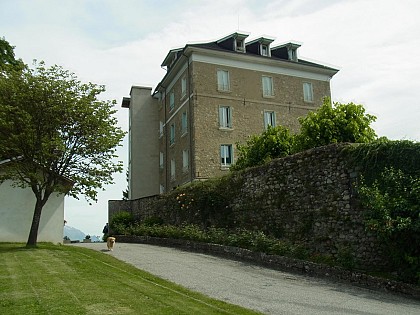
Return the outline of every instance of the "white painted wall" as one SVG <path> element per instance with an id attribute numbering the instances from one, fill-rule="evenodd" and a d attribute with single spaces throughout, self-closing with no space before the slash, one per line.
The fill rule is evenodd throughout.
<path id="1" fill-rule="evenodd" d="M 129 199 L 135 199 L 159 194 L 159 146 L 158 133 L 159 129 L 158 106 L 157 102 L 151 95 L 152 88 L 146 87 L 132 86 L 130 96 L 129 118 L 130 122 L 129 139 Z"/>
<path id="2" fill-rule="evenodd" d="M 0 242 L 26 242 L 28 238 L 35 206 L 35 196 L 30 188 L 17 188 L 11 186 L 11 181 L 6 181 L 0 184 Z M 41 219 L 38 234 L 38 242 L 63 243 L 64 201 L 64 195 L 53 193 L 44 207 L 41 215 Z"/>

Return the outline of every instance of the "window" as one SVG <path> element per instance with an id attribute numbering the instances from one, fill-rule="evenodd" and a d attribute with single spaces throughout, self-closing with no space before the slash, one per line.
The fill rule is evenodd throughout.
<path id="1" fill-rule="evenodd" d="M 183 77 L 181 81 L 181 98 L 185 96 L 187 92 L 187 81 L 186 77 Z"/>
<path id="2" fill-rule="evenodd" d="M 160 152 L 159 159 L 159 165 L 160 169 L 163 169 L 164 165 L 164 153 L 162 152 Z"/>
<path id="3" fill-rule="evenodd" d="M 181 133 L 182 135 L 186 134 L 188 129 L 188 124 L 187 126 L 188 122 L 187 113 L 186 111 L 182 113 L 181 120 Z"/>
<path id="4" fill-rule="evenodd" d="M 275 127 L 276 125 L 275 112 L 273 111 L 265 111 L 264 114 L 264 123 L 265 129 L 268 129 L 268 125 L 269 126 Z"/>
<path id="5" fill-rule="evenodd" d="M 220 106 L 219 109 L 219 127 L 222 128 L 232 128 L 231 110 L 229 106 Z"/>
<path id="6" fill-rule="evenodd" d="M 171 159 L 171 164 L 170 168 L 171 180 L 174 180 L 175 178 L 175 160 L 173 159 Z"/>
<path id="7" fill-rule="evenodd" d="M 267 45 L 261 45 L 261 55 L 264 56 L 269 56 L 269 52 L 268 47 Z"/>
<path id="8" fill-rule="evenodd" d="M 173 145 L 175 142 L 175 125 L 173 122 L 170 127 L 170 145 Z"/>
<path id="9" fill-rule="evenodd" d="M 188 172 L 189 162 L 189 151 L 187 150 L 183 150 L 182 156 L 183 160 L 183 170 L 184 172 Z"/>
<path id="10" fill-rule="evenodd" d="M 174 108 L 175 104 L 175 96 L 173 90 L 170 94 L 170 100 L 169 109 L 171 112 Z"/>
<path id="11" fill-rule="evenodd" d="M 220 149 L 221 157 L 221 163 L 222 167 L 228 167 L 232 164 L 233 160 L 232 149 L 232 145 L 228 145 L 224 144 L 226 145 L 221 145 Z"/>
<path id="12" fill-rule="evenodd" d="M 225 70 L 217 70 L 217 78 L 218 90 L 221 91 L 229 91 L 230 89 L 229 76 L 229 72 Z"/>
<path id="13" fill-rule="evenodd" d="M 307 102 L 313 102 L 313 90 L 312 83 L 303 83 L 304 101 Z"/>
<path id="14" fill-rule="evenodd" d="M 161 183 L 160 186 L 160 194 L 163 194 L 165 191 L 165 189 L 163 185 Z"/>
<path id="15" fill-rule="evenodd" d="M 162 137 L 163 135 L 163 123 L 164 122 L 160 121 L 159 128 L 159 137 Z"/>
<path id="16" fill-rule="evenodd" d="M 245 51 L 244 46 L 244 40 L 240 39 L 236 39 L 236 51 L 244 52 Z"/>
<path id="17" fill-rule="evenodd" d="M 266 76 L 262 76 L 262 80 L 263 94 L 264 97 L 270 96 L 274 96 L 273 85 L 273 78 L 271 77 Z"/>

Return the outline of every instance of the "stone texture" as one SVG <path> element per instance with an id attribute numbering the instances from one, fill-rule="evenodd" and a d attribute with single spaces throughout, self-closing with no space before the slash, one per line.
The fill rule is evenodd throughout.
<path id="1" fill-rule="evenodd" d="M 159 217 L 170 224 L 195 223 L 204 227 L 212 225 L 231 228 L 238 227 L 264 232 L 300 245 L 307 249 L 310 255 L 318 255 L 346 261 L 355 267 L 366 270 L 386 267 L 387 259 L 383 257 L 381 243 L 365 229 L 363 222 L 363 210 L 360 206 L 354 187 L 357 177 L 354 170 L 349 168 L 345 156 L 341 152 L 346 144 L 318 148 L 273 161 L 263 166 L 252 168 L 242 172 L 232 173 L 230 177 L 220 183 L 217 189 L 199 193 L 199 188 L 186 187 L 167 194 L 130 201 L 110 201 L 109 216 L 121 210 L 131 211 L 140 221 L 150 217 Z M 181 193 L 186 193 L 182 202 L 195 199 L 189 206 L 181 209 L 176 199 Z M 209 196 L 209 201 L 198 201 L 204 196 Z"/>

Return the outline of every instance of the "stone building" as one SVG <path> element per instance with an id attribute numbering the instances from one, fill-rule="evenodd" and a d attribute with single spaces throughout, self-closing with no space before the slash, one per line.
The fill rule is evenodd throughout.
<path id="1" fill-rule="evenodd" d="M 310 111 L 320 106 L 323 98 L 330 96 L 330 80 L 339 70 L 299 58 L 297 51 L 301 44 L 291 42 L 273 46 L 274 38 L 261 37 L 247 42 L 248 34 L 237 32 L 216 41 L 198 44 L 187 44 L 182 48 L 170 50 L 162 64 L 168 71 L 156 88 L 132 86 L 129 98 L 123 98 L 122 107 L 129 108 L 129 200 L 162 193 L 189 182 L 225 174 L 234 162 L 236 142 L 245 142 L 249 135 L 260 134 L 270 125 L 283 125 L 294 131 L 298 130 L 298 117 L 304 116 Z"/>

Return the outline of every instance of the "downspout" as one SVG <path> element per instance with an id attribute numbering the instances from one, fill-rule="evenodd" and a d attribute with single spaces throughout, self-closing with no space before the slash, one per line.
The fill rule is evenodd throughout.
<path id="1" fill-rule="evenodd" d="M 190 164 L 189 162 L 190 172 L 190 182 L 191 182 L 195 179 L 195 175 L 193 171 L 193 138 L 192 131 L 193 133 L 192 126 L 192 118 L 193 112 L 192 112 L 191 91 L 191 82 L 192 80 L 190 74 L 190 67 L 189 58 L 185 53 L 181 54 L 187 59 L 187 68 L 188 76 L 187 75 L 188 82 L 188 87 L 187 91 L 188 95 L 188 111 L 190 115 L 189 115 L 188 119 L 189 139 L 189 147 L 190 145 L 189 154 L 189 158 Z"/>
<path id="2" fill-rule="evenodd" d="M 167 192 L 168 190 L 168 153 L 169 149 L 168 145 L 167 128 L 167 93 L 166 87 L 161 86 L 164 90 L 164 126 L 163 135 L 165 143 L 164 162 L 165 173 L 164 192 Z"/>

